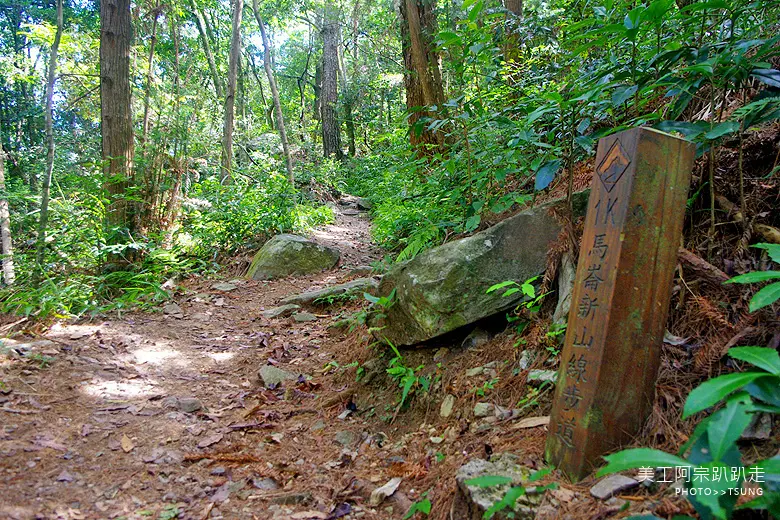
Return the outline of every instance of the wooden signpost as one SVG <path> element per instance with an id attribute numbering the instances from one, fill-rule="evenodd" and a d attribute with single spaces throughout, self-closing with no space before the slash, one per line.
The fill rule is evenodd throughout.
<path id="1" fill-rule="evenodd" d="M 678 247 L 681 234 L 695 148 L 692 143 L 649 128 L 635 128 L 601 139 L 598 148 L 595 172 L 572 296 L 572 302 L 546 447 L 547 460 L 573 480 L 581 479 L 603 462 L 601 456 L 628 441 L 637 434 L 651 411 Z"/>

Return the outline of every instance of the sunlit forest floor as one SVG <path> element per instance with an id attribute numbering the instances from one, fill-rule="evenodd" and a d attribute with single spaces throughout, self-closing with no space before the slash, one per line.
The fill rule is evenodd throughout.
<path id="1" fill-rule="evenodd" d="M 493 387 L 479 378 L 490 377 L 499 362 L 518 355 L 512 334 L 502 332 L 478 347 L 458 347 L 462 337 L 402 353 L 407 366 L 438 366 L 441 375 L 431 392 L 416 397 L 410 408 L 398 409 L 399 387 L 384 374 L 388 362 L 360 319 L 362 297 L 307 307 L 313 321 L 300 322 L 292 317 L 269 319 L 261 314 L 288 296 L 366 276 L 366 266 L 381 260 L 381 252 L 370 240 L 368 213 L 336 208 L 336 222 L 312 232 L 316 241 L 341 250 L 341 267 L 317 275 L 262 282 L 242 278 L 250 258 L 236 258 L 221 281 L 190 277 L 178 286 L 173 300 L 155 313 L 131 313 L 100 321 L 63 322 L 38 335 L 7 342 L 0 396 L 1 518 L 95 518 L 400 519 L 427 489 L 437 493 L 429 519 L 467 518 L 456 497 L 455 473 L 466 461 L 505 452 L 514 453 L 527 468 L 542 468 L 550 395 L 509 378 Z M 595 500 L 588 491 L 597 479 L 590 477 L 576 485 L 566 483 L 538 498 L 536 518 L 620 518 L 652 509 L 663 514 L 692 513 L 689 504 L 666 489 L 638 489 L 606 501 Z M 480 400 L 503 406 L 528 401 L 533 417 L 476 421 L 471 411 Z M 263 384 L 258 370 L 271 365 L 300 377 L 277 386 Z M 371 492 L 396 477 L 403 479 L 397 491 L 378 505 L 371 504 Z M 442 417 L 439 407 L 446 392 L 458 396 L 452 416 Z"/>

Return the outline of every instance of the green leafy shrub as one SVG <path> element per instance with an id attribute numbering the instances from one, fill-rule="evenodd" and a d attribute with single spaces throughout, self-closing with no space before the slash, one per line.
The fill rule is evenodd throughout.
<path id="1" fill-rule="evenodd" d="M 395 355 L 390 361 L 388 365 L 387 372 L 397 384 L 401 390 L 401 394 L 398 405 L 398 411 L 402 408 L 410 394 L 413 390 L 418 388 L 424 392 L 429 391 L 431 383 L 430 377 L 424 376 L 420 376 L 419 373 L 425 366 L 421 365 L 415 368 L 408 367 L 404 365 L 403 357 L 399 351 L 392 343 L 388 343 Z"/>
<path id="2" fill-rule="evenodd" d="M 238 179 L 232 184 L 222 184 L 217 178 L 209 178 L 194 186 L 191 197 L 185 203 L 185 216 L 180 234 L 180 242 L 197 257 L 207 257 L 217 251 L 230 253 L 247 244 L 261 242 L 275 234 L 289 232 L 299 232 L 330 221 L 334 216 L 328 207 L 297 203 L 298 194 L 282 174 L 270 173 L 262 185 Z"/>
<path id="3" fill-rule="evenodd" d="M 752 370 L 724 375 L 706 381 L 691 392 L 684 405 L 683 419 L 715 407 L 720 407 L 700 422 L 677 456 L 649 448 L 628 449 L 605 457 L 608 464 L 598 472 L 599 476 L 629 469 L 641 469 L 648 474 L 659 468 L 671 468 L 685 476 L 685 494 L 703 520 L 731 518 L 744 481 L 751 478 L 761 486 L 761 495 L 739 508 L 766 510 L 773 516 L 780 515 L 780 455 L 745 467 L 737 443 L 756 413 L 780 413 L 780 357 L 775 350 L 762 347 L 734 347 L 728 351 L 732 359 L 754 365 Z M 714 478 L 719 475 L 734 476 L 734 478 Z M 693 475 L 701 475 L 698 481 Z"/>
<path id="4" fill-rule="evenodd" d="M 749 306 L 750 312 L 754 312 L 775 302 L 780 298 L 780 281 L 776 281 L 767 285 L 758 291 L 751 299 Z M 772 270 L 767 271 L 756 271 L 737 276 L 724 283 L 730 283 L 749 284 L 780 279 L 780 271 Z M 752 246 L 767 250 L 769 256 L 776 264 L 780 265 L 780 245 L 763 243 Z"/>

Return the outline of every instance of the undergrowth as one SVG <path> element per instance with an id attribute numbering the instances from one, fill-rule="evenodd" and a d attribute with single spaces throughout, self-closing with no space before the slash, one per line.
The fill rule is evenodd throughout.
<path id="1" fill-rule="evenodd" d="M 68 317 L 134 308 L 151 309 L 171 297 L 173 284 L 166 282 L 197 273 L 212 273 L 218 270 L 217 256 L 234 254 L 243 248 L 254 249 L 276 233 L 304 232 L 333 219 L 333 210 L 305 198 L 280 175 L 272 173 L 261 184 L 240 177 L 232 184 L 222 185 L 217 178 L 208 177 L 192 186 L 189 197 L 181 201 L 181 225 L 140 233 L 120 244 L 107 245 L 108 234 L 117 232 L 102 227 L 106 206 L 102 198 L 76 191 L 67 197 L 53 198 L 50 210 L 53 232 L 48 238 L 42 265 L 38 265 L 33 244 L 33 219 L 28 215 L 24 221 L 30 230 L 27 236 L 17 236 L 21 243 L 14 255 L 18 276 L 15 286 L 0 288 L 0 312 L 40 318 Z M 16 196 L 10 200 L 21 212 L 28 201 L 23 187 L 17 187 Z"/>

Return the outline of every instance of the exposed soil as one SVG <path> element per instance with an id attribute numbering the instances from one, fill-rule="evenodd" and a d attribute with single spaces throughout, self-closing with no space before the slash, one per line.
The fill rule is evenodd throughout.
<path id="1" fill-rule="evenodd" d="M 318 320 L 301 324 L 289 317 L 269 320 L 260 315 L 288 295 L 359 277 L 353 270 L 379 259 L 382 253 L 370 243 L 368 214 L 337 215 L 336 223 L 315 232 L 315 238 L 343 251 L 340 267 L 320 275 L 267 282 L 234 279 L 235 290 L 221 291 L 212 287 L 216 281 L 194 277 L 181 283 L 174 298 L 183 316 L 166 313 L 134 313 L 99 321 L 56 324 L 42 337 L 14 338 L 18 341 L 50 340 L 34 347 L 30 355 L 0 359 L 0 518 L 168 518 L 399 519 L 425 491 L 434 504 L 430 518 L 463 518 L 453 506 L 455 472 L 467 459 L 510 450 L 531 468 L 541 467 L 546 426 L 517 428 L 516 420 L 477 424 L 471 411 L 478 400 L 511 406 L 535 398 L 523 375 L 503 378 L 492 388 L 493 369 L 469 378 L 465 370 L 497 360 L 497 372 L 515 365 L 518 350 L 509 334 L 500 334 L 485 345 L 465 351 L 454 336 L 450 344 L 404 353 L 406 366 L 422 364 L 434 383 L 432 393 L 416 396 L 411 408 L 397 411 L 399 390 L 376 359 L 386 353 L 372 341 L 364 326 L 351 331 L 328 327 L 361 310 L 361 299 L 310 309 Z M 686 504 L 662 491 L 632 490 L 626 510 L 620 502 L 598 502 L 588 495 L 593 478 L 544 497 L 542 518 L 617 518 L 652 509 L 658 514 L 690 513 Z M 306 376 L 269 390 L 258 380 L 258 369 L 268 364 Z M 399 491 L 376 507 L 369 504 L 370 491 L 398 476 L 403 478 Z M 537 326 L 539 355 L 532 367 L 550 368 L 545 351 L 545 327 Z M 438 409 L 445 392 L 458 398 L 451 417 L 441 418 Z M 525 415 L 544 416 L 550 400 L 542 393 Z M 363 367 L 359 383 L 357 362 Z"/>

